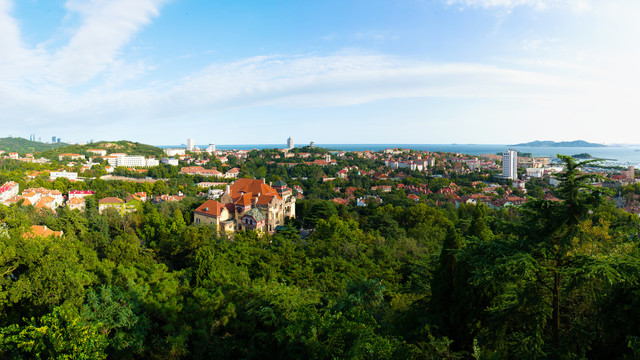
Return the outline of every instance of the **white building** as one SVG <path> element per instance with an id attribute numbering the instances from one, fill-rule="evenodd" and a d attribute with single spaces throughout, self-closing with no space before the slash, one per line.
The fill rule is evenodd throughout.
<path id="1" fill-rule="evenodd" d="M 159 161 L 156 159 L 147 159 L 141 155 L 128 155 L 121 153 L 114 153 L 107 156 L 101 157 L 108 162 L 110 166 L 115 167 L 150 167 L 159 165 Z"/>
<path id="2" fill-rule="evenodd" d="M 513 150 L 508 150 L 503 152 L 502 157 L 502 165 L 503 167 L 502 176 L 509 179 L 516 180 L 517 178 L 517 151 Z"/>
<path id="3" fill-rule="evenodd" d="M 527 176 L 530 177 L 540 178 L 544 177 L 545 173 L 545 169 L 543 168 L 527 168 L 526 171 Z"/>
<path id="4" fill-rule="evenodd" d="M 178 166 L 179 162 L 179 160 L 174 158 L 162 158 L 161 161 L 164 164 L 172 165 L 174 166 Z"/>
<path id="5" fill-rule="evenodd" d="M 187 141 L 187 150 L 189 151 L 193 151 L 194 149 L 194 142 L 192 138 L 188 138 Z"/>
<path id="6" fill-rule="evenodd" d="M 93 154 L 100 156 L 105 156 L 107 153 L 107 151 L 103 149 L 87 149 L 86 151 Z"/>
<path id="7" fill-rule="evenodd" d="M 77 180 L 78 174 L 77 172 L 69 172 L 64 171 L 60 172 L 50 172 L 50 180 L 53 181 L 57 179 L 58 178 L 66 178 L 73 181 Z"/>
<path id="8" fill-rule="evenodd" d="M 0 187 L 0 202 L 3 203 L 7 200 L 13 197 L 18 195 L 19 191 L 19 186 L 16 182 L 10 181 L 11 182 L 7 182 Z"/>
<path id="9" fill-rule="evenodd" d="M 164 149 L 165 154 L 168 156 L 185 155 L 185 149 Z"/>
<path id="10" fill-rule="evenodd" d="M 292 137 L 289 137 L 287 140 L 287 148 L 289 149 L 293 149 L 294 147 L 294 141 Z"/>
<path id="11" fill-rule="evenodd" d="M 215 144 L 209 144 L 209 145 L 206 150 L 207 153 L 211 154 L 216 151 L 216 149 Z"/>

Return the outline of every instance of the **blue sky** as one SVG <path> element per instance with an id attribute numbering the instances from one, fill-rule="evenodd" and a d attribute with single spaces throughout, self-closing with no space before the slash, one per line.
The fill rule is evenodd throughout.
<path id="1" fill-rule="evenodd" d="M 538 139 L 561 140 L 581 139 L 607 143 L 638 143 L 640 107 L 638 81 L 640 77 L 640 25 L 635 19 L 640 3 L 634 0 L 367 0 L 207 1 L 185 0 L 22 0 L 0 0 L 0 119 L 5 129 L 0 136 L 58 136 L 69 142 L 125 139 L 154 144 L 180 144 L 190 137 L 198 144 L 250 144 L 283 143 L 291 135 L 298 143 L 514 143 Z"/>

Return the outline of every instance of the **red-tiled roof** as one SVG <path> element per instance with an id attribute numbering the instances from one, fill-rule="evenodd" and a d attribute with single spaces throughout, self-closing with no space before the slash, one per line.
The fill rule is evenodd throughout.
<path id="1" fill-rule="evenodd" d="M 101 199 L 99 202 L 99 204 L 121 204 L 125 202 L 123 200 L 116 197 L 108 197 Z"/>
<path id="2" fill-rule="evenodd" d="M 204 215 L 216 217 L 220 216 L 221 212 L 225 207 L 225 206 L 215 200 L 208 200 L 200 206 L 196 209 L 195 208 L 194 212 L 197 213 Z"/>
<path id="3" fill-rule="evenodd" d="M 280 198 L 275 189 L 266 184 L 262 180 L 252 179 L 239 179 L 230 186 L 230 194 L 233 199 L 236 200 L 243 194 L 250 193 L 253 199 L 259 195 L 272 195 L 276 196 Z"/>
<path id="4" fill-rule="evenodd" d="M 54 231 L 50 229 L 45 226 L 36 225 L 32 225 L 31 230 L 27 233 L 24 234 L 24 237 L 50 237 L 48 236 L 61 237 L 62 235 L 62 231 Z"/>

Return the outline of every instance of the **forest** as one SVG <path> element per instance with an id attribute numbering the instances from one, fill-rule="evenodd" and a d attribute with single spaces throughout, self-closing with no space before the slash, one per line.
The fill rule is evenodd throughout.
<path id="1" fill-rule="evenodd" d="M 55 214 L 28 206 L 0 206 L 0 359 L 523 359 L 636 359 L 640 357 L 640 223 L 637 216 L 620 211 L 608 199 L 607 189 L 591 187 L 596 176 L 579 172 L 584 163 L 564 156 L 565 172 L 558 176 L 557 201 L 535 199 L 520 206 L 493 210 L 481 203 L 438 207 L 422 202 L 385 202 L 356 208 L 312 197 L 297 202 L 296 215 L 284 230 L 272 235 L 246 231 L 230 237 L 211 227 L 193 225 L 193 210 L 203 202 L 192 196 L 180 202 L 145 203 L 140 211 L 123 215 L 112 210 L 99 215 L 96 198 L 143 190 L 161 194 L 169 187 L 187 186 L 181 183 L 129 184 L 96 180 L 82 186 L 96 188 L 96 196 L 88 197 L 85 213 L 62 208 Z M 26 236 L 32 224 L 64 231 L 62 238 Z"/>

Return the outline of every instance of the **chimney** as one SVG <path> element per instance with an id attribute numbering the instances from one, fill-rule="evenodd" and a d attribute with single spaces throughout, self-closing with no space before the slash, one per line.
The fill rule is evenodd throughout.
<path id="1" fill-rule="evenodd" d="M 262 178 L 261 180 L 263 184 L 267 183 L 265 182 L 265 178 Z"/>
<path id="2" fill-rule="evenodd" d="M 225 189 L 225 193 L 228 194 L 230 194 L 230 185 L 227 184 Z"/>

